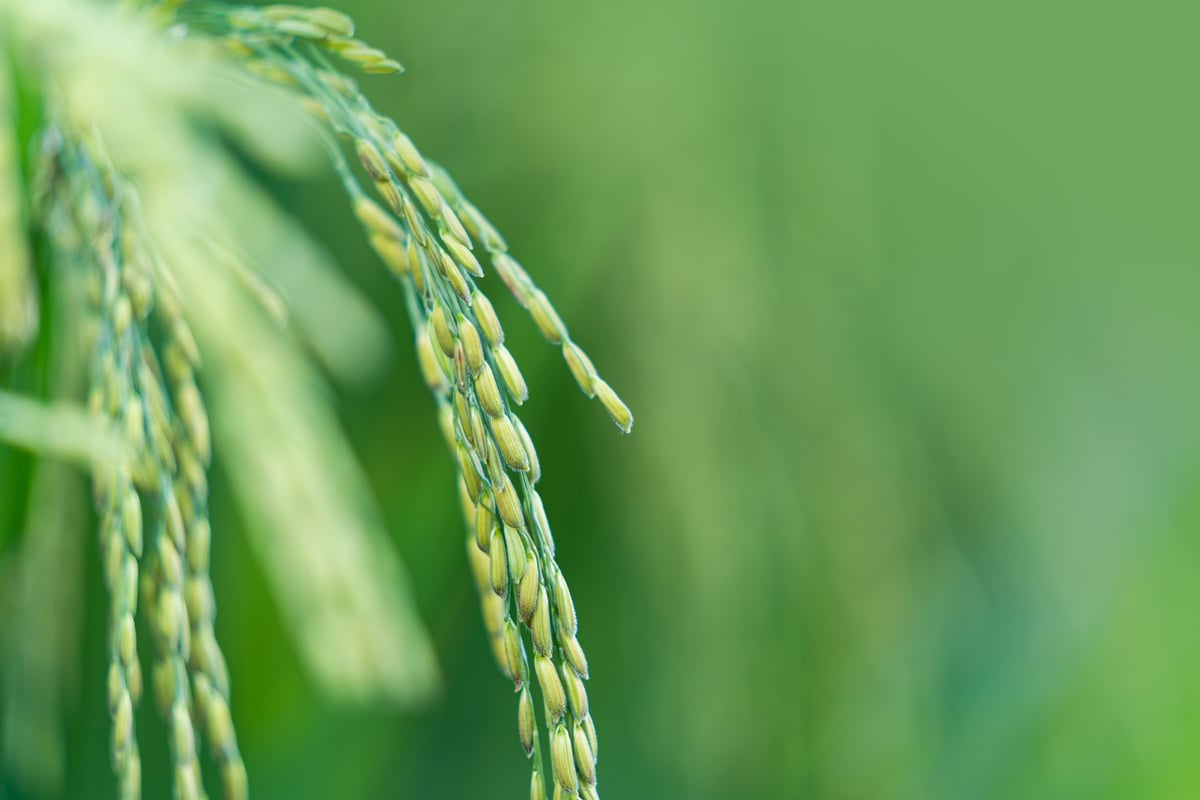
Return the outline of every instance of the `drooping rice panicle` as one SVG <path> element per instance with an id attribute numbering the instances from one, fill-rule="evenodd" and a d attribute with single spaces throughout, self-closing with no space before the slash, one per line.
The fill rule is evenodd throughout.
<path id="1" fill-rule="evenodd" d="M 391 71 L 385 54 L 348 39 L 350 26 L 341 21 L 338 33 L 318 20 L 323 10 L 286 7 L 229 10 L 223 17 L 208 5 L 204 13 L 186 17 L 202 30 L 223 36 L 259 77 L 279 76 L 277 82 L 300 93 L 316 121 L 347 140 L 382 205 L 369 198 L 339 148 L 330 142 L 330 155 L 371 245 L 405 288 L 421 369 L 437 403 L 443 433 L 458 465 L 471 568 L 481 597 L 484 622 L 498 664 L 518 691 L 518 734 L 523 750 L 534 758 L 533 797 L 546 796 L 541 776 L 551 776 L 555 794 L 596 796 L 596 739 L 584 685 L 588 672 L 569 589 L 554 556 L 554 543 L 543 504 L 535 488 L 542 469 L 527 431 L 512 409 L 527 400 L 528 387 L 504 340 L 504 330 L 490 301 L 474 282 L 484 274 L 474 249 L 478 243 L 497 273 L 549 342 L 560 346 L 569 369 L 585 395 L 597 398 L 624 433 L 632 429 L 632 414 L 576 344 L 549 299 L 508 252 L 503 238 L 442 168 L 426 160 L 395 122 L 375 111 L 353 81 L 332 66 L 325 53 L 356 62 L 367 71 Z M 550 762 L 544 766 L 529 690 L 535 683 L 542 698 Z"/>
<path id="2" fill-rule="evenodd" d="M 180 512 L 185 544 L 182 553 L 183 596 L 190 644 L 187 659 L 194 704 L 200 726 L 219 765 L 226 798 L 244 797 L 247 793 L 247 779 L 230 713 L 230 681 L 227 666 L 213 629 L 216 608 L 209 570 L 212 530 L 207 511 L 208 486 L 207 469 L 212 455 L 208 416 L 195 377 L 201 359 L 195 339 L 181 311 L 179 301 L 170 285 L 161 281 L 166 270 L 153 267 L 153 255 L 143 245 L 133 217 L 123 241 L 127 263 L 140 265 L 140 273 L 147 278 L 146 287 L 152 286 L 152 276 L 159 276 L 154 308 L 155 319 L 163 333 L 162 360 L 174 407 L 167 436 L 177 463 L 171 489 Z M 136 209 L 136 197 L 130 196 L 126 204 Z"/>
<path id="3" fill-rule="evenodd" d="M 48 202 L 58 206 L 63 224 L 47 229 L 59 265 L 86 264 L 90 270 L 89 292 L 94 314 L 91 379 L 88 406 L 94 414 L 108 417 L 124 433 L 134 454 L 142 451 L 146 435 L 145 410 L 134 380 L 134 338 L 130 330 L 133 322 L 130 301 L 120 288 L 119 266 L 115 258 L 108 210 L 87 185 L 88 177 L 61 169 L 62 177 Z M 130 466 L 108 467 L 95 473 L 93 494 L 100 519 L 100 544 L 105 580 L 110 596 L 108 646 L 107 701 L 112 720 L 111 755 L 120 798 L 140 798 L 141 770 L 133 713 L 145 683 L 137 656 L 135 619 L 138 603 L 139 564 L 144 546 L 142 503 L 134 481 L 145 477 L 140 459 Z"/>

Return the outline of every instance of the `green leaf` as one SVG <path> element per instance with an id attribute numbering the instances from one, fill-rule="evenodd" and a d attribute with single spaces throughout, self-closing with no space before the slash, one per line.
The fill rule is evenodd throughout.
<path id="1" fill-rule="evenodd" d="M 90 415 L 81 407 L 64 404 L 49 405 L 8 392 L 0 391 L 0 442 L 46 456 L 89 465 L 119 461 L 126 456 L 124 443 L 111 427 Z"/>

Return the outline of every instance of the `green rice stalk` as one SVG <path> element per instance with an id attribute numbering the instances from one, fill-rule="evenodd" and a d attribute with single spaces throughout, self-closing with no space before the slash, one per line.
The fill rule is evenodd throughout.
<path id="1" fill-rule="evenodd" d="M 15 108 L 12 96 L 12 83 L 7 56 L 0 41 L 0 348 L 15 354 L 23 350 L 35 336 L 38 325 L 38 304 L 22 210 L 23 193 L 15 134 Z"/>

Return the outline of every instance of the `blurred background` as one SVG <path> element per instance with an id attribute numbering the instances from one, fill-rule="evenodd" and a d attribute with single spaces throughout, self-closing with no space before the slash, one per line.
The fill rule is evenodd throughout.
<path id="1" fill-rule="evenodd" d="M 1200 166 L 1195 19 L 1092 5 L 635 0 L 404 3 L 340 0 L 366 38 L 407 64 L 403 78 L 365 78 L 363 87 L 495 222 L 638 419 L 632 437 L 621 438 L 497 282 L 486 280 L 533 392 L 523 416 L 541 452 L 544 496 L 579 612 L 601 749 L 600 788 L 606 798 L 1179 798 L 1200 796 L 1200 410 Z M 337 406 L 408 570 L 443 672 L 441 695 L 418 711 L 340 706 L 317 692 L 303 669 L 230 503 L 218 455 L 213 502 L 217 631 L 233 672 L 235 718 L 256 798 L 524 798 L 529 772 L 516 738 L 516 700 L 493 664 L 467 567 L 453 474 L 414 358 L 400 290 L 370 254 L 331 174 L 313 181 L 275 183 L 279 199 L 311 229 L 389 320 L 395 346 L 384 374 L 339 392 Z M 103 687 L 103 595 L 96 551 L 90 545 L 78 694 L 67 704 L 66 797 L 111 797 Z M 147 796 L 166 796 L 165 743 L 143 736 Z"/>

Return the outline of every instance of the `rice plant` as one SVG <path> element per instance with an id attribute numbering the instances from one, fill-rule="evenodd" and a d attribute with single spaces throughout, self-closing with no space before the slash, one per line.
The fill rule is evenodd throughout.
<path id="1" fill-rule="evenodd" d="M 382 334 L 367 305 L 245 170 L 246 158 L 276 171 L 296 171 L 323 157 L 337 177 L 371 247 L 403 288 L 419 363 L 458 476 L 467 551 L 495 661 L 518 693 L 518 739 L 533 765 L 530 797 L 596 797 L 598 741 L 584 685 L 589 673 L 568 582 L 555 561 L 555 543 L 537 484 L 542 470 L 531 437 L 516 412 L 529 391 L 483 283 L 487 263 L 563 358 L 585 396 L 597 398 L 622 432 L 632 429 L 633 415 L 574 340 L 550 300 L 508 250 L 505 240 L 442 167 L 425 157 L 392 118 L 374 109 L 352 73 L 396 74 L 402 65 L 357 37 L 351 19 L 330 8 L 240 6 L 216 2 L 126 2 L 119 7 L 81 0 L 0 0 L 0 344 L 6 362 L 0 394 L 0 439 L 38 456 L 25 502 L 30 512 L 5 613 L 5 730 L 24 730 L 55 709 L 53 682 L 35 668 L 39 646 L 70 646 L 67 633 L 33 623 L 54 609 L 41 584 L 21 577 L 53 563 L 52 551 L 86 516 L 61 513 L 73 484 L 54 459 L 75 462 L 89 474 L 108 608 L 106 679 L 112 767 L 121 798 L 141 796 L 140 738 L 166 735 L 176 798 L 206 797 L 200 759 L 214 760 L 224 798 L 247 798 L 254 769 L 241 756 L 230 700 L 234 683 L 213 628 L 217 604 L 209 574 L 210 550 L 222 540 L 208 513 L 209 464 L 218 452 L 294 639 L 318 684 L 340 697 L 407 703 L 426 695 L 438 681 L 431 646 L 409 600 L 406 580 L 323 393 L 321 369 L 336 378 L 361 369 Z M 134 710 L 148 690 L 165 724 L 152 732 L 136 730 Z M 21 769 L 23 737 L 6 738 L 6 761 Z"/>

